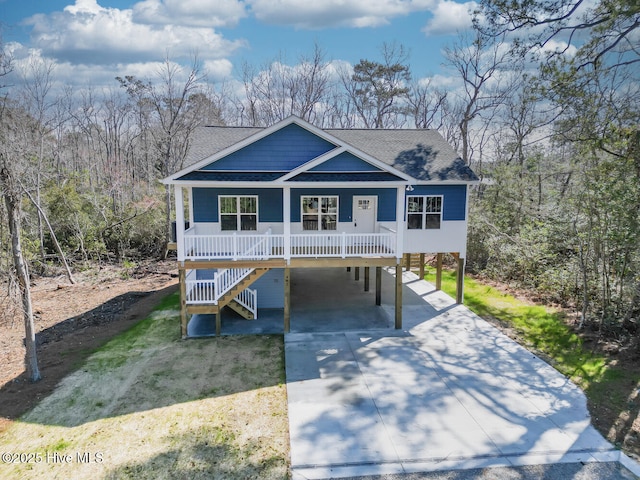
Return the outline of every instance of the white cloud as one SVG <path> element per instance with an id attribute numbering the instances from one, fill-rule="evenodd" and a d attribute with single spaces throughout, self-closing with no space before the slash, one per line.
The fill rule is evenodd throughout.
<path id="1" fill-rule="evenodd" d="M 450 0 L 441 0 L 432 10 L 433 18 L 431 18 L 423 29 L 423 32 L 428 35 L 444 35 L 453 34 L 471 28 L 472 24 L 472 12 L 479 5 L 474 1 L 472 1 L 461 4 Z"/>
<path id="2" fill-rule="evenodd" d="M 306 29 L 318 29 L 330 27 L 373 27 L 388 24 L 392 18 L 420 11 L 426 11 L 434 4 L 434 0 L 327 0 L 317 1 L 301 0 L 246 0 L 256 18 L 267 23 L 281 25 L 291 25 L 297 28 Z"/>
<path id="3" fill-rule="evenodd" d="M 565 40 L 561 40 L 551 39 L 541 48 L 537 50 L 544 55 L 548 55 L 554 53 L 559 53 L 563 55 L 568 58 L 574 57 L 577 52 L 578 48 L 574 45 L 569 45 Z"/>
<path id="4" fill-rule="evenodd" d="M 218 80 L 224 80 L 231 77 L 233 69 L 233 64 L 229 60 L 225 59 L 219 59 L 215 60 L 207 60 L 203 62 L 204 69 L 207 74 L 209 80 L 217 81 Z"/>
<path id="5" fill-rule="evenodd" d="M 44 54 L 62 62 L 66 61 L 87 64 L 107 64 L 137 62 L 162 59 L 168 52 L 171 57 L 182 58 L 190 56 L 196 53 L 204 59 L 220 58 L 231 53 L 245 43 L 238 41 L 229 41 L 211 28 L 178 25 L 155 25 L 135 23 L 132 9 L 103 8 L 94 0 L 76 0 L 75 4 L 67 7 L 61 12 L 55 12 L 49 15 L 38 14 L 26 20 L 25 24 L 33 26 L 31 35 L 34 46 L 42 50 Z"/>
<path id="6" fill-rule="evenodd" d="M 238 21 L 246 16 L 245 4 L 237 0 L 143 0 L 133 6 L 133 21 L 149 24 L 174 24 L 178 23 L 182 25 L 213 27 L 231 27 L 237 25 Z"/>

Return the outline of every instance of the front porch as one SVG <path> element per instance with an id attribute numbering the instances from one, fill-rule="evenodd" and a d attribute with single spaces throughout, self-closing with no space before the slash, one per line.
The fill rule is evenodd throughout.
<path id="1" fill-rule="evenodd" d="M 203 260 L 260 260 L 283 259 L 288 261 L 295 258 L 369 258 L 374 257 L 395 258 L 398 250 L 398 239 L 395 231 L 389 230 L 377 233 L 322 232 L 294 234 L 275 234 L 269 229 L 263 233 L 244 233 L 234 232 L 227 234 L 203 234 L 204 228 L 194 225 L 185 231 L 182 237 L 183 241 L 178 241 L 178 259 L 194 261 Z"/>

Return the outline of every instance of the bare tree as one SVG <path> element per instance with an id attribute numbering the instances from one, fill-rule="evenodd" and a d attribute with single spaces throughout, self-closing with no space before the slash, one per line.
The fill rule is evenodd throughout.
<path id="1" fill-rule="evenodd" d="M 189 145 L 190 137 L 193 131 L 201 122 L 201 112 L 198 103 L 191 102 L 192 96 L 198 92 L 203 78 L 198 60 L 194 58 L 185 78 L 180 79 L 184 69 L 166 57 L 161 69 L 158 73 L 159 86 L 149 87 L 149 98 L 156 116 L 158 128 L 152 129 L 156 150 L 159 155 L 159 169 L 162 176 L 166 177 L 182 167 Z M 167 184 L 165 190 L 165 205 L 166 209 L 165 236 L 167 243 L 171 238 L 171 191 Z"/>
<path id="2" fill-rule="evenodd" d="M 25 156 L 35 152 L 29 150 L 33 145 L 33 132 L 37 129 L 30 117 L 23 113 L 10 107 L 6 94 L 0 104 L 0 191 L 3 197 L 7 212 L 13 264 L 22 301 L 22 309 L 25 332 L 25 367 L 28 378 L 34 381 L 40 380 L 41 376 L 38 365 L 35 338 L 35 329 L 30 291 L 29 272 L 22 252 L 21 231 L 21 190 L 18 180 L 21 174 L 19 170 L 24 164 Z M 0 39 L 0 80 L 13 70 L 11 59 L 5 52 Z"/>
<path id="3" fill-rule="evenodd" d="M 472 122 L 483 115 L 490 116 L 502 105 L 505 99 L 510 95 L 514 88 L 513 75 L 509 73 L 514 67 L 514 61 L 507 49 L 502 47 L 501 43 L 478 34 L 470 43 L 464 35 L 453 46 L 445 48 L 445 55 L 448 65 L 458 73 L 463 83 L 462 91 L 458 98 L 459 117 L 458 124 L 460 135 L 460 149 L 462 158 L 467 165 L 472 161 L 471 154 L 473 146 L 471 142 L 472 133 L 471 128 Z"/>
<path id="4" fill-rule="evenodd" d="M 270 125 L 291 115 L 295 115 L 312 123 L 317 123 L 322 118 L 324 108 L 326 108 L 330 82 L 327 65 L 323 51 L 316 45 L 311 56 L 301 56 L 295 66 L 289 66 L 282 55 L 275 60 L 264 66 L 258 71 L 247 64 L 243 67 L 243 79 L 246 99 L 245 120 L 249 125 Z"/>
<path id="5" fill-rule="evenodd" d="M 39 206 L 41 202 L 41 191 L 45 167 L 44 166 L 45 149 L 47 144 L 46 138 L 55 127 L 54 123 L 55 118 L 48 114 L 55 107 L 56 99 L 51 99 L 50 91 L 53 83 L 53 72 L 56 65 L 51 61 L 33 57 L 29 59 L 27 66 L 22 75 L 21 99 L 26 109 L 36 122 L 38 138 L 38 145 L 34 175 L 35 191 L 35 201 Z M 42 215 L 39 210 L 37 214 L 41 257 L 44 265 L 45 259 L 44 232 Z"/>
<path id="6" fill-rule="evenodd" d="M 408 102 L 411 115 L 416 128 L 427 129 L 440 129 L 442 126 L 442 109 L 446 102 L 448 93 L 432 87 L 431 84 L 432 79 L 424 79 L 413 84 L 408 95 Z"/>

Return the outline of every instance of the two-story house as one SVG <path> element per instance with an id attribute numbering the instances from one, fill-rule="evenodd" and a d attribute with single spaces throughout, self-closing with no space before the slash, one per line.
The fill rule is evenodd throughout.
<path id="1" fill-rule="evenodd" d="M 282 308 L 284 313 L 284 332 L 290 328 L 290 269 L 322 267 L 365 267 L 367 279 L 370 267 L 376 270 L 376 301 L 379 305 L 380 274 L 382 267 L 396 267 L 395 327 L 402 328 L 401 276 L 403 255 L 408 254 L 433 254 L 452 253 L 458 261 L 458 302 L 462 300 L 462 282 L 466 249 L 469 187 L 479 179 L 436 131 L 413 129 L 321 129 L 293 116 L 267 128 L 245 127 L 201 127 L 196 133 L 184 168 L 163 180 L 175 188 L 177 258 L 179 265 L 182 334 L 186 338 L 190 315 L 215 314 L 217 335 L 221 332 L 221 308 L 228 306 L 247 318 L 256 318 L 258 308 Z"/>

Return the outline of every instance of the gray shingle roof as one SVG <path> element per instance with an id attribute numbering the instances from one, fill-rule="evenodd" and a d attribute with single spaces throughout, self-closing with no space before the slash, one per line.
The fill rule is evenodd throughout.
<path id="1" fill-rule="evenodd" d="M 419 180 L 475 181 L 479 178 L 462 160 L 455 151 L 437 131 L 416 129 L 325 129 L 324 131 L 358 150 Z M 207 126 L 195 130 L 190 149 L 184 163 L 183 168 L 190 166 L 231 146 L 263 130 L 259 127 L 229 127 Z"/>
<path id="2" fill-rule="evenodd" d="M 456 180 L 471 181 L 479 179 L 474 172 L 465 164 L 455 151 L 436 130 L 410 129 L 345 129 L 339 130 L 327 129 L 326 132 L 342 140 L 350 145 L 395 168 L 419 180 Z"/>

